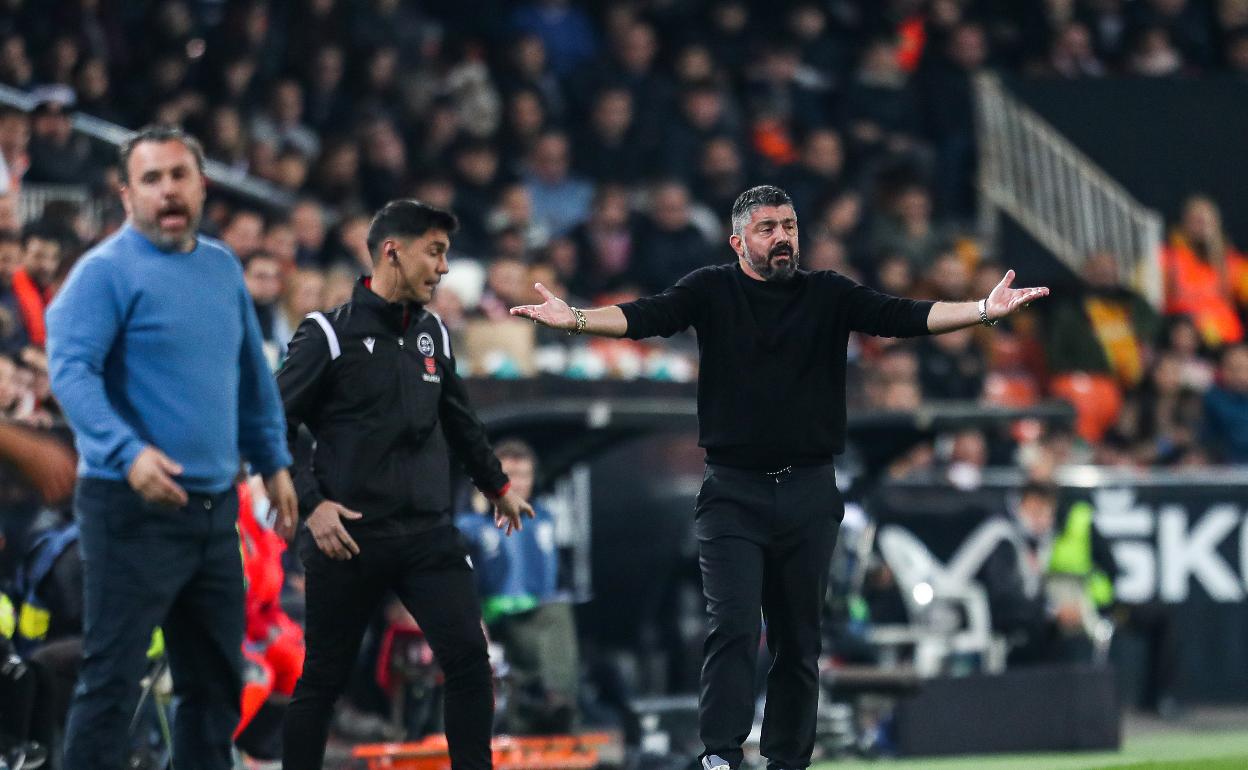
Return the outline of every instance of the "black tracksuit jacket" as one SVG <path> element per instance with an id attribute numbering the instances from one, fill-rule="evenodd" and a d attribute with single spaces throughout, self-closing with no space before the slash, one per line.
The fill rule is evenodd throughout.
<path id="1" fill-rule="evenodd" d="M 356 284 L 351 301 L 329 312 L 311 314 L 299 325 L 277 379 L 285 410 L 292 452 L 300 425 L 306 426 L 317 441 L 310 462 L 296 463 L 294 480 L 304 518 L 326 498 L 365 515 L 360 524 L 401 519 L 418 529 L 451 521 L 450 450 L 463 463 L 477 487 L 493 497 L 506 491 L 508 481 L 486 437 L 484 426 L 472 411 L 463 382 L 456 373 L 448 332 L 436 316 L 414 304 L 390 304 L 370 289 L 365 278 Z"/>

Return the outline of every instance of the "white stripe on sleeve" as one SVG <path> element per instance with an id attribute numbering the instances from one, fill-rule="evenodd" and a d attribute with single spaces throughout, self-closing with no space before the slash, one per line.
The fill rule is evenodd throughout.
<path id="1" fill-rule="evenodd" d="M 315 321 L 322 329 L 327 339 L 331 356 L 331 361 L 337 359 L 341 354 L 340 344 L 333 326 L 323 312 L 317 311 L 308 314 L 306 317 Z"/>

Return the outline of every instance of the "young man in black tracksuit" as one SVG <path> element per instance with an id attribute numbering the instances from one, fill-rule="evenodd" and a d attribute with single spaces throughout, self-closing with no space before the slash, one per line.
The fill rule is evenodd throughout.
<path id="1" fill-rule="evenodd" d="M 447 269 L 446 252 L 457 223 L 452 214 L 408 199 L 388 203 L 372 220 L 367 239 L 375 271 L 356 285 L 351 301 L 328 313 L 312 313 L 297 329 L 278 379 L 292 442 L 301 423 L 317 440 L 311 464 L 297 467 L 295 484 L 306 525 L 298 549 L 306 570 L 306 661 L 285 719 L 283 766 L 288 770 L 321 768 L 333 706 L 346 684 L 367 624 L 387 592 L 394 591 L 424 631 L 445 676 L 445 727 L 454 770 L 478 770 L 491 767 L 492 679 L 472 564 L 451 517 L 450 451 L 463 463 L 476 486 L 495 502 L 496 524 L 510 534 L 533 509 L 512 491 L 458 376 L 447 330 L 436 316 L 423 308 Z"/>
<path id="2" fill-rule="evenodd" d="M 538 285 L 545 303 L 514 308 L 512 313 L 558 329 L 617 337 L 669 336 L 693 326 L 697 333 L 700 356 L 698 399 L 700 445 L 707 450 L 707 468 L 695 508 L 695 530 L 710 621 L 701 682 L 700 721 L 704 770 L 737 768 L 754 715 L 753 676 L 762 610 L 773 660 L 768 679 L 768 697 L 760 748 L 772 768 L 802 768 L 811 762 L 818 694 L 817 660 L 821 650 L 819 623 L 829 564 L 843 510 L 831 463 L 845 442 L 845 368 L 848 333 L 855 331 L 884 336 L 909 336 L 950 331 L 980 323 L 989 324 L 1048 292 L 1046 288 L 1011 289 L 1012 270 L 984 301 L 957 303 L 915 301 L 881 294 L 830 271 L 809 273 L 798 269 L 800 255 L 796 214 L 789 196 L 778 188 L 763 185 L 744 192 L 733 205 L 730 244 L 739 258 L 735 264 L 696 269 L 663 293 L 621 305 L 588 310 L 573 309 Z"/>

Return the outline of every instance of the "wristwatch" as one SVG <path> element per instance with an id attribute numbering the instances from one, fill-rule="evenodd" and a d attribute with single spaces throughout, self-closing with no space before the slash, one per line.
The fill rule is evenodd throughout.
<path id="1" fill-rule="evenodd" d="M 986 298 L 979 300 L 977 307 L 981 324 L 987 327 L 996 326 L 1000 319 L 990 319 L 987 313 L 986 306 Z"/>
<path id="2" fill-rule="evenodd" d="M 587 323 L 587 319 L 583 311 L 574 307 L 569 307 L 575 318 L 575 328 L 567 330 L 569 335 L 579 335 L 583 333 Z"/>

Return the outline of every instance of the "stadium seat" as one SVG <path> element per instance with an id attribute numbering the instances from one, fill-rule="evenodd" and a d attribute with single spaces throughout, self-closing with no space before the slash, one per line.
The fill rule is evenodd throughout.
<path id="1" fill-rule="evenodd" d="M 1122 403 L 1122 393 L 1114 379 L 1107 375 L 1082 372 L 1058 374 L 1050 380 L 1050 393 L 1069 402 L 1076 410 L 1076 431 L 1085 441 L 1097 443 L 1117 419 Z"/>

